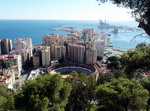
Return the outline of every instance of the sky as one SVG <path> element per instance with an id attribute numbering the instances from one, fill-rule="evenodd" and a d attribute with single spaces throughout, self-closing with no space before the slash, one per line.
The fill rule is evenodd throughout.
<path id="1" fill-rule="evenodd" d="M 110 3 L 107 3 L 99 5 L 99 4 L 100 3 L 95 0 L 0 0 L 0 19 L 28 19 L 55 20 L 96 20 L 103 19 L 117 21 L 119 20 L 122 21 L 134 20 L 128 12 L 130 12 L 130 9 L 120 8 Z"/>

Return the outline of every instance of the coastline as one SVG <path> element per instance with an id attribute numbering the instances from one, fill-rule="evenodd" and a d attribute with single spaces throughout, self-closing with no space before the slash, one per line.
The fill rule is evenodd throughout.
<path id="1" fill-rule="evenodd" d="M 60 27 L 56 28 L 52 28 L 49 30 L 55 30 L 53 31 L 61 30 L 69 32 L 71 32 L 75 30 L 79 29 L 79 27 L 70 27 L 61 25 Z"/>
<path id="2" fill-rule="evenodd" d="M 87 21 L 81 20 L 83 21 L 77 20 L 0 20 L 0 24 L 1 24 L 0 28 L 0 32 L 1 38 L 7 38 L 11 39 L 20 38 L 32 38 L 33 40 L 33 45 L 35 45 L 42 42 L 42 36 L 53 33 L 57 33 L 61 35 L 66 35 L 70 32 L 67 31 L 61 30 L 49 30 L 56 27 L 60 27 L 63 23 L 65 26 L 81 28 L 77 30 L 79 30 L 79 31 L 83 29 L 93 28 L 95 32 L 99 33 L 101 32 L 108 33 L 112 30 L 106 29 L 101 29 L 97 28 L 98 24 L 98 21 Z M 110 39 L 114 48 L 127 49 L 131 49 L 135 48 L 137 44 L 143 42 L 150 43 L 150 39 L 145 37 L 138 37 L 132 42 L 130 42 L 134 36 L 135 36 L 141 33 L 142 32 L 130 32 L 126 33 L 119 33 L 117 34 L 111 33 L 111 35 Z M 136 24 L 135 23 L 127 22 L 111 22 L 110 24 L 108 20 L 108 22 L 109 24 L 114 25 L 124 25 L 124 24 L 132 26 L 136 26 Z"/>

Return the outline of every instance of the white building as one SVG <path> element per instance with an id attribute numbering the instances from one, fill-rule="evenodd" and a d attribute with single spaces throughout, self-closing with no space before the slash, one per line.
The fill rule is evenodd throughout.
<path id="1" fill-rule="evenodd" d="M 48 47 L 42 50 L 42 66 L 46 66 L 50 65 L 51 59 L 51 58 L 50 54 L 51 56 L 50 52 L 50 48 Z"/>
<path id="2" fill-rule="evenodd" d="M 108 35 L 104 35 L 104 34 L 100 36 L 100 39 L 104 41 L 105 48 L 106 47 L 108 46 L 110 41 L 109 42 L 109 38 Z"/>
<path id="3" fill-rule="evenodd" d="M 22 64 L 23 66 L 27 64 L 29 62 L 30 56 L 29 58 L 30 53 L 29 49 L 22 49 L 18 50 L 12 50 L 10 53 L 10 54 L 21 55 L 22 60 Z"/>
<path id="4" fill-rule="evenodd" d="M 28 48 L 32 48 L 32 39 L 30 38 L 16 38 L 14 41 L 14 45 L 16 50 L 24 49 Z"/>
<path id="5" fill-rule="evenodd" d="M 0 58 L 0 65 L 7 69 L 13 69 L 15 73 L 15 77 L 18 78 L 20 77 L 22 68 L 22 62 L 21 55 L 1 55 Z"/>
<path id="6" fill-rule="evenodd" d="M 30 58 L 32 55 L 32 39 L 30 38 L 17 38 L 14 40 L 14 44 L 15 50 L 25 49 L 29 49 L 30 51 Z"/>

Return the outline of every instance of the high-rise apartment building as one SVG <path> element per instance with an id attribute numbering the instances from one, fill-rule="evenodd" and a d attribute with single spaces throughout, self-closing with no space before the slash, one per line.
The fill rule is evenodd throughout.
<path id="1" fill-rule="evenodd" d="M 105 48 L 106 47 L 107 47 L 109 43 L 109 39 L 108 35 L 104 35 L 104 34 L 100 36 L 100 39 L 104 41 Z"/>
<path id="2" fill-rule="evenodd" d="M 58 43 L 52 43 L 50 46 L 50 48 L 51 60 L 54 60 L 55 58 L 55 48 L 56 46 L 60 46 L 60 44 Z"/>
<path id="3" fill-rule="evenodd" d="M 90 42 L 93 37 L 94 33 L 93 29 L 84 29 L 83 32 L 86 32 L 88 37 L 88 39 Z"/>
<path id="4" fill-rule="evenodd" d="M 29 49 L 30 53 L 29 52 L 29 57 L 33 56 L 32 55 L 32 39 L 30 38 L 16 38 L 14 41 L 15 50 L 25 49 Z"/>
<path id="5" fill-rule="evenodd" d="M 88 42 L 89 40 L 88 36 L 88 32 L 84 32 L 84 30 L 82 34 L 82 39 L 84 42 Z"/>
<path id="6" fill-rule="evenodd" d="M 84 63 L 85 53 L 85 46 L 76 44 L 69 44 L 68 47 L 68 59 L 74 62 Z"/>
<path id="7" fill-rule="evenodd" d="M 103 57 L 104 55 L 104 50 L 105 44 L 104 40 L 98 39 L 100 40 L 95 41 L 95 43 L 97 51 L 97 56 L 99 56 Z"/>
<path id="8" fill-rule="evenodd" d="M 54 49 L 54 59 L 57 60 L 61 59 L 63 56 L 65 60 L 66 54 L 66 47 L 64 46 L 55 46 Z"/>
<path id="9" fill-rule="evenodd" d="M 9 53 L 12 49 L 12 40 L 10 39 L 1 39 L 1 52 L 2 56 L 4 54 L 9 54 Z"/>
<path id="10" fill-rule="evenodd" d="M 18 50 L 12 50 L 10 53 L 10 54 L 21 55 L 22 61 L 22 65 L 24 66 L 28 63 L 30 59 L 29 54 L 30 56 L 30 52 L 29 49 L 22 49 Z"/>
<path id="11" fill-rule="evenodd" d="M 48 46 L 46 49 L 45 47 L 42 51 L 42 66 L 46 66 L 50 65 L 51 59 L 50 48 Z"/>
<path id="12" fill-rule="evenodd" d="M 32 39 L 30 38 L 16 38 L 14 41 L 14 45 L 16 50 L 25 49 L 30 48 L 28 49 L 32 49 Z"/>
<path id="13" fill-rule="evenodd" d="M 34 53 L 33 56 L 33 66 L 35 67 L 39 67 L 40 65 L 40 57 L 38 53 Z"/>
<path id="14" fill-rule="evenodd" d="M 86 51 L 86 64 L 92 64 L 96 63 L 97 59 L 97 51 L 95 47 L 90 47 L 92 48 L 87 48 Z"/>

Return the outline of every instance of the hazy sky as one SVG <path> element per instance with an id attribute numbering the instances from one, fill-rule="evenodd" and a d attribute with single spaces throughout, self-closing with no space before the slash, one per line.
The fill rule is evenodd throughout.
<path id="1" fill-rule="evenodd" d="M 97 20 L 101 18 L 101 19 L 112 20 L 132 20 L 134 19 L 130 17 L 132 16 L 126 11 L 130 11 L 124 8 L 119 8 L 116 6 L 108 3 L 100 5 L 98 5 L 99 3 L 95 0 L 0 0 L 0 19 L 42 19 L 61 20 Z"/>

